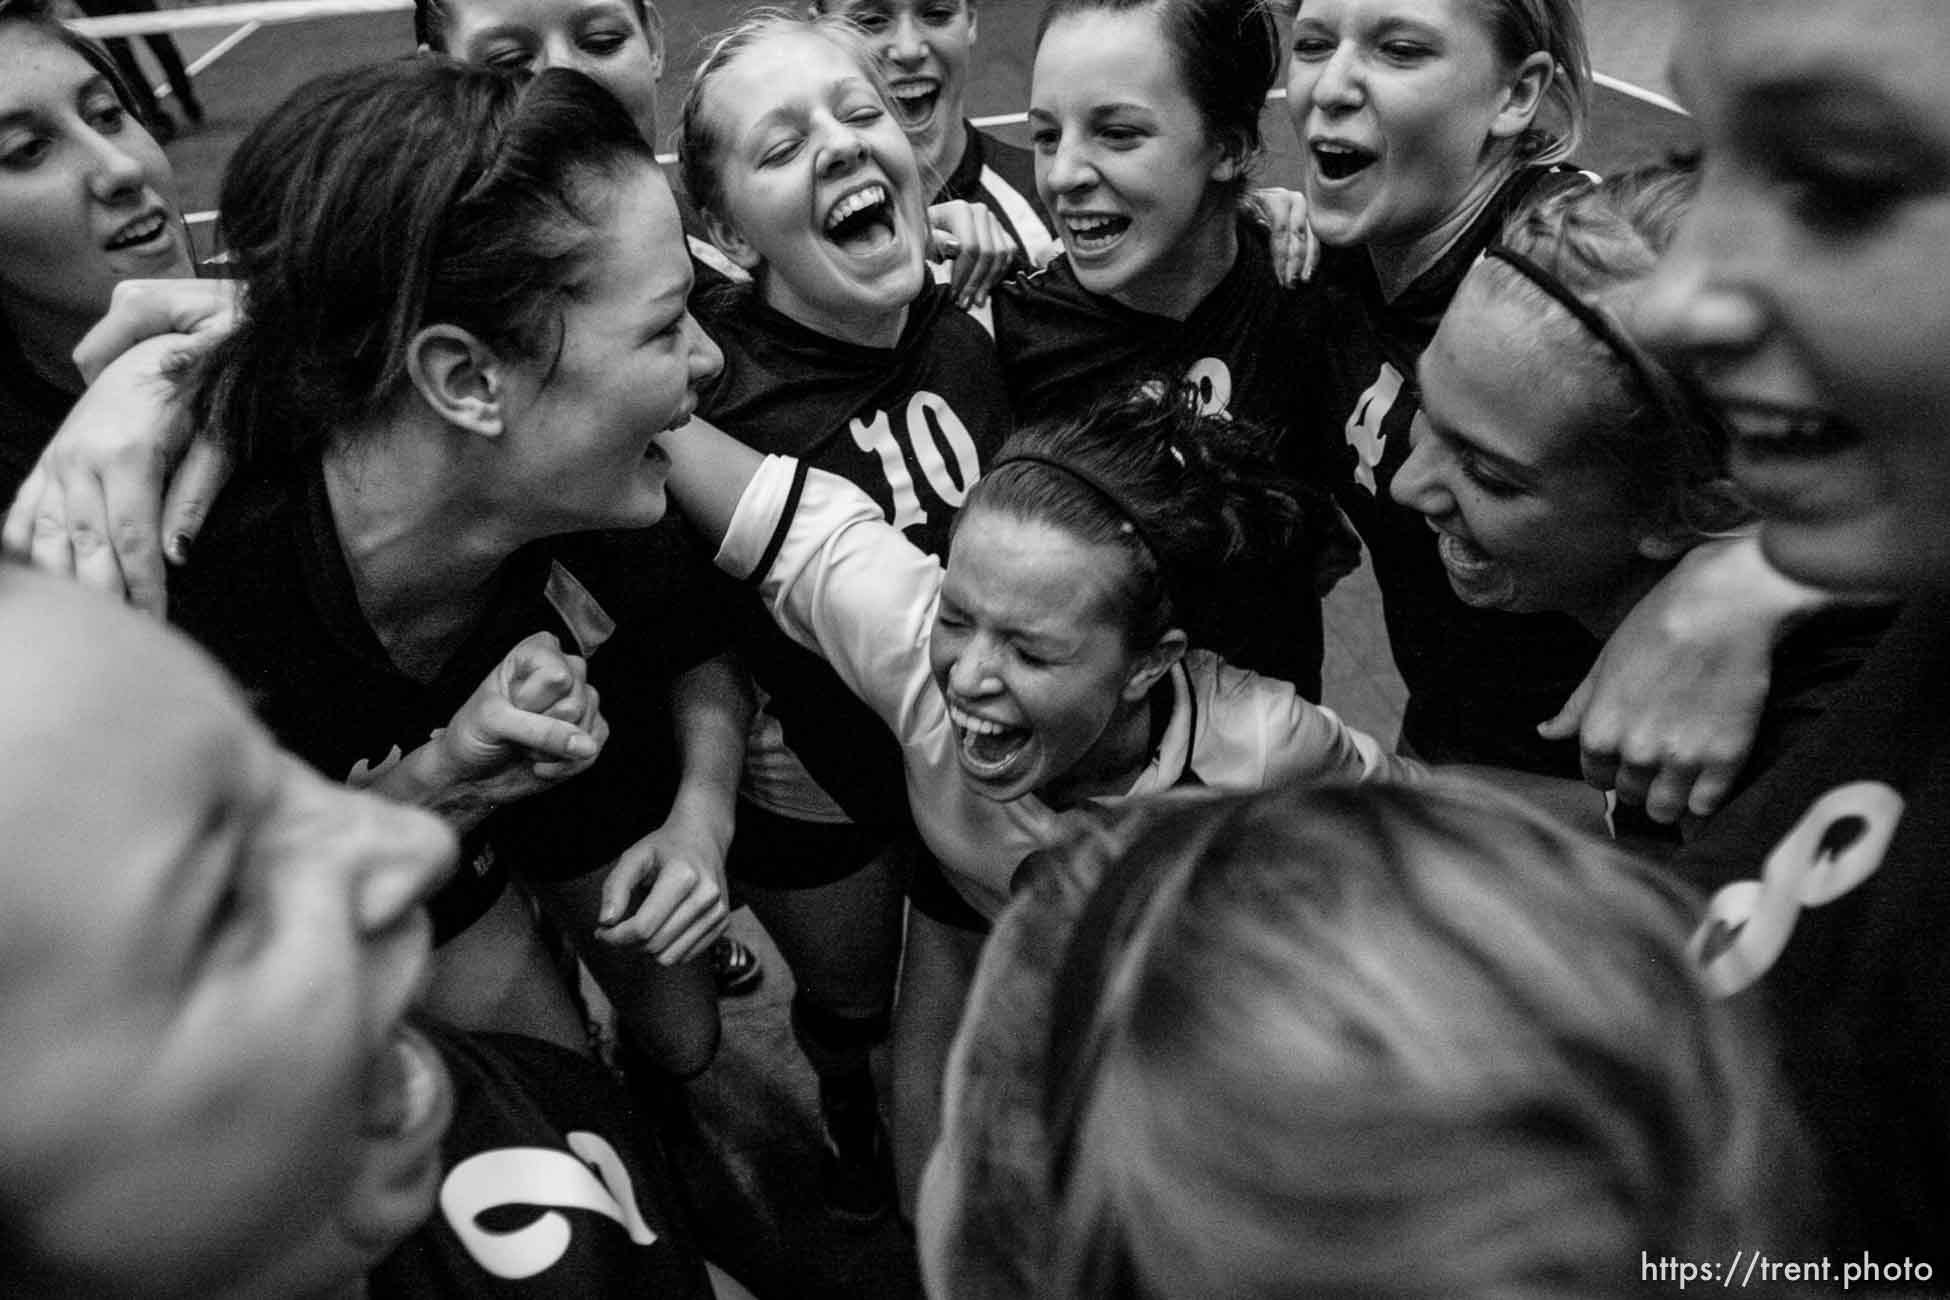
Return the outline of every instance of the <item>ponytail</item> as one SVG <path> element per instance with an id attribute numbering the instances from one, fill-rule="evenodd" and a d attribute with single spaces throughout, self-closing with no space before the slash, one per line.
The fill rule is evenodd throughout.
<path id="1" fill-rule="evenodd" d="M 1183 383 L 1153 383 L 1124 398 L 1099 404 L 1078 416 L 1028 426 L 1009 439 L 969 496 L 963 513 L 984 508 L 1057 527 L 1085 542 L 1121 549 L 1129 562 L 1116 589 L 1129 645 L 1149 646 L 1174 626 L 1185 631 L 1194 645 L 1226 653 L 1242 639 L 1263 588 L 1238 581 L 1242 575 L 1266 572 L 1266 561 L 1292 550 L 1296 538 L 1324 505 L 1309 500 L 1302 487 L 1280 475 L 1263 449 L 1271 442 L 1249 425 L 1202 412 L 1195 391 Z"/>

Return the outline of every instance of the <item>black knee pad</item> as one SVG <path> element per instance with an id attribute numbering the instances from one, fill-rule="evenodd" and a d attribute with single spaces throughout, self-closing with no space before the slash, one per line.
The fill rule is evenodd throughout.
<path id="1" fill-rule="evenodd" d="M 681 1084 L 691 1082 L 706 1072 L 714 1061 L 722 1038 L 721 1027 L 714 1025 L 707 1042 L 693 1045 L 693 1050 L 678 1060 L 665 1061 L 641 1047 L 626 1029 L 619 1025 L 616 1065 L 626 1076 L 648 1084 L 660 1083 Z"/>
<path id="2" fill-rule="evenodd" d="M 791 1003 L 791 1022 L 795 1036 L 803 1045 L 831 1054 L 863 1054 L 886 1040 L 891 1030 L 891 1011 L 882 1010 L 865 1017 L 838 1014 L 808 1001 L 803 994 L 796 994 Z"/>

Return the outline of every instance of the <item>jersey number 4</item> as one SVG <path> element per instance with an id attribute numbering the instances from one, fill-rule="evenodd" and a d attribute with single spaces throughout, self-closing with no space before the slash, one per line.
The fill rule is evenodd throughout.
<path id="1" fill-rule="evenodd" d="M 1385 435 L 1383 425 L 1399 397 L 1403 386 L 1403 375 L 1390 363 L 1384 362 L 1375 380 L 1358 400 L 1345 425 L 1345 438 L 1356 453 L 1355 480 L 1372 495 L 1377 491 L 1376 471 L 1385 453 Z"/>

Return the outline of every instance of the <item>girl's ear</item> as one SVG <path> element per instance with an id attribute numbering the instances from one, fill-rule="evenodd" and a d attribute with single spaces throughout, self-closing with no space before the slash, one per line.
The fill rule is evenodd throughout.
<path id="1" fill-rule="evenodd" d="M 730 223 L 714 212 L 704 211 L 699 214 L 707 236 L 726 258 L 749 274 L 756 271 L 763 259 L 758 252 Z"/>
<path id="2" fill-rule="evenodd" d="M 1182 659 L 1189 643 L 1186 635 L 1181 629 L 1173 628 L 1163 633 L 1155 644 L 1136 659 L 1120 693 L 1123 700 L 1133 703 L 1143 700 L 1162 677 Z"/>
<path id="3" fill-rule="evenodd" d="M 477 436 L 495 438 L 505 432 L 506 424 L 504 408 L 507 368 L 495 352 L 470 332 L 457 326 L 442 324 L 423 327 L 407 345 L 408 377 L 428 407 L 454 427 Z"/>
<path id="4" fill-rule="evenodd" d="M 1237 180 L 1245 174 L 1246 144 L 1244 140 L 1226 137 L 1218 140 L 1219 154 L 1208 174 L 1211 181 L 1221 184 L 1228 184 Z"/>
<path id="5" fill-rule="evenodd" d="M 1717 478 L 1692 485 L 1684 490 L 1680 500 L 1661 512 L 1663 517 L 1650 520 L 1642 525 L 1636 549 L 1643 558 L 1668 564 L 1695 547 L 1705 538 L 1740 528 L 1752 519 L 1752 507 L 1731 478 Z"/>
<path id="6" fill-rule="evenodd" d="M 1556 64 L 1549 52 L 1537 51 L 1525 58 L 1517 67 L 1504 88 L 1504 101 L 1490 127 L 1490 137 L 1500 139 L 1516 139 L 1531 127 L 1542 104 L 1544 96 L 1556 75 Z"/>

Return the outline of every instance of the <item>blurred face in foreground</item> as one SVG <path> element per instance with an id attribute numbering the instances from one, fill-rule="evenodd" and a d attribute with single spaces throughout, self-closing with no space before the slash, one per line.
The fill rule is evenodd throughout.
<path id="1" fill-rule="evenodd" d="M 1935 0 L 1690 0 L 1675 48 L 1675 84 L 1701 124 L 1706 146 L 1703 188 L 1657 286 L 1658 333 L 1697 364 L 1732 429 L 1732 468 L 1739 485 L 1764 514 L 1763 545 L 1779 568 L 1807 581 L 1840 588 L 1899 591 L 1950 579 L 1950 530 L 1942 523 L 1950 489 L 1950 311 L 1950 82 L 1950 11 Z"/>
<path id="2" fill-rule="evenodd" d="M 431 1214 L 440 1171 L 439 1142 L 454 1105 L 446 1072 L 428 1042 L 403 1022 L 429 964 L 429 929 L 421 902 L 452 865 L 452 835 L 433 817 L 331 784 L 278 748 L 210 662 L 173 633 L 68 585 L 0 568 L 0 732 L 17 762 L 0 792 L 0 833 L 9 847 L 0 878 L 0 1027 L 8 1046 L 0 1065 L 0 1164 L 28 1258 L 56 1271 L 56 1284 L 85 1294 L 314 1295 L 357 1278 Z"/>

